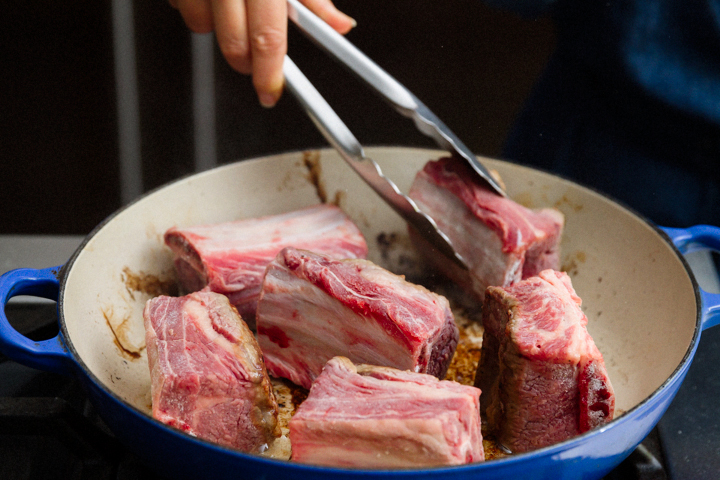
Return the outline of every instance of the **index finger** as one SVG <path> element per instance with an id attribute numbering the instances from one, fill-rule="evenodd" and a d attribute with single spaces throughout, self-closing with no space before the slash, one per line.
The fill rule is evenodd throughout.
<path id="1" fill-rule="evenodd" d="M 351 17 L 337 9 L 331 0 L 300 0 L 306 7 L 312 11 L 327 23 L 334 29 L 340 33 L 345 34 L 349 32 L 356 24 L 355 20 Z"/>
<path id="2" fill-rule="evenodd" d="M 282 69 L 284 57 L 287 51 L 287 5 L 286 0 L 246 0 L 248 24 L 248 31 L 252 61 L 252 68 L 253 82 L 261 104 L 269 107 L 274 105 L 281 95 L 284 83 L 284 78 Z"/>

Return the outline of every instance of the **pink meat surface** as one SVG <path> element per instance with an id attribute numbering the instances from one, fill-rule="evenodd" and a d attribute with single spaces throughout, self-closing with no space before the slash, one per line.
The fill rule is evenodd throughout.
<path id="1" fill-rule="evenodd" d="M 483 308 L 484 333 L 481 359 L 474 384 L 483 390 L 482 411 L 488 426 L 488 433 L 513 452 L 532 450 L 565 440 L 612 420 L 614 412 L 614 392 L 606 371 L 603 358 L 586 328 L 588 320 L 580 308 L 581 300 L 576 294 L 566 273 L 546 269 L 537 275 L 507 287 L 488 287 Z"/>
<path id="2" fill-rule="evenodd" d="M 293 460 L 304 463 L 345 467 L 384 468 L 466 464 L 484 460 L 479 409 L 480 389 L 449 381 L 440 381 L 433 376 L 385 367 L 355 365 L 345 357 L 335 357 L 329 361 L 313 384 L 308 396 L 289 423 Z"/>
<path id="3" fill-rule="evenodd" d="M 441 271 L 481 300 L 487 286 L 505 286 L 534 275 L 545 269 L 559 269 L 559 247 L 564 221 L 563 215 L 555 209 L 532 210 L 522 206 L 510 199 L 499 196 L 480 183 L 468 165 L 458 159 L 444 158 L 437 161 L 430 161 L 416 176 L 408 195 L 415 201 L 420 209 L 432 217 L 447 236 L 456 250 L 467 262 L 470 271 L 465 271 L 443 258 L 418 235 L 411 231 L 413 242 L 417 244 L 421 252 L 428 252 L 427 257 Z"/>
<path id="4" fill-rule="evenodd" d="M 175 254 L 175 264 L 181 284 L 185 292 L 197 291 L 204 288 L 227 295 L 250 327 L 254 327 L 254 318 L 263 274 L 267 265 L 283 247 L 292 246 L 324 253 L 336 258 L 366 258 L 367 246 L 364 238 L 354 223 L 337 206 L 324 204 L 282 214 L 218 224 L 169 229 L 165 234 L 165 242 Z"/>
<path id="5" fill-rule="evenodd" d="M 183 297 L 160 296 L 148 301 L 144 311 L 147 350 L 151 376 L 152 412 L 156 419 L 198 437 L 244 451 L 258 453 L 268 446 L 280 433 L 277 423 L 277 405 L 257 341 L 225 296 L 211 292 L 196 292 Z"/>
<path id="6" fill-rule="evenodd" d="M 269 265 L 264 279 L 257 314 L 257 334 L 270 374 L 283 377 L 308 388 L 330 358 L 338 355 L 348 357 L 352 362 L 387 366 L 431 374 L 443 379 L 456 348 L 459 334 L 447 299 L 420 286 L 414 285 L 366 260 L 357 259 L 335 260 L 326 255 L 286 247 Z"/>

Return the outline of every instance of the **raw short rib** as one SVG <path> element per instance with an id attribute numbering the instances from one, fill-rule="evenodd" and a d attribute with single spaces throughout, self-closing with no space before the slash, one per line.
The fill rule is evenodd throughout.
<path id="1" fill-rule="evenodd" d="M 225 296 L 211 292 L 196 292 L 183 297 L 159 296 L 148 301 L 144 311 L 147 350 L 151 376 L 152 412 L 156 419 L 198 437 L 247 452 L 259 453 L 281 433 L 277 424 L 277 405 L 256 339 Z"/>
<path id="2" fill-rule="evenodd" d="M 467 262 L 470 271 L 461 269 L 443 257 L 416 233 L 411 230 L 411 238 L 428 260 L 453 281 L 482 300 L 487 286 L 505 286 L 534 275 L 545 269 L 559 269 L 559 247 L 564 221 L 563 215 L 555 209 L 530 210 L 507 198 L 501 197 L 481 184 L 468 165 L 458 159 L 444 158 L 437 161 L 429 161 L 417 175 L 409 191 L 409 195 L 423 212 L 431 216 L 450 240 L 455 249 Z"/>
<path id="3" fill-rule="evenodd" d="M 528 451 L 562 441 L 612 420 L 615 401 L 613 389 L 607 374 L 602 356 L 586 328 L 588 320 L 580 308 L 581 300 L 574 290 L 566 273 L 546 269 L 537 275 L 507 287 L 488 287 L 483 308 L 484 333 L 481 358 L 474 384 L 484 391 L 481 401 L 483 417 L 487 424 L 486 435 L 493 435 L 498 442 L 514 452 Z"/>
<path id="4" fill-rule="evenodd" d="M 293 460 L 304 463 L 345 467 L 384 468 L 466 464 L 484 460 L 479 409 L 480 389 L 449 381 L 440 381 L 433 376 L 390 368 L 365 365 L 355 365 L 345 357 L 335 357 L 329 361 L 313 384 L 308 396 L 289 423 Z"/>
<path id="5" fill-rule="evenodd" d="M 420 286 L 414 285 L 368 261 L 359 259 L 336 260 L 324 255 L 286 247 L 269 265 L 264 278 L 257 314 L 257 334 L 270 375 L 286 378 L 308 389 L 330 357 L 345 356 L 353 362 L 387 366 L 444 377 L 457 345 L 458 329 L 446 299 Z"/>
<path id="6" fill-rule="evenodd" d="M 165 242 L 175 254 L 175 265 L 181 285 L 186 293 L 202 289 L 207 286 L 209 290 L 227 295 L 250 327 L 254 329 L 254 318 L 263 274 L 266 266 L 283 247 L 290 246 L 321 252 L 337 258 L 366 258 L 367 246 L 364 238 L 355 224 L 337 206 L 323 204 L 283 214 L 211 225 L 169 229 L 165 234 Z"/>

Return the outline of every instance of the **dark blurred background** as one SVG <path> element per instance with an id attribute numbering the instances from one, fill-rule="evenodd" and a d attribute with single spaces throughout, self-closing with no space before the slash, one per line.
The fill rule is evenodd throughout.
<path id="1" fill-rule="evenodd" d="M 327 145 L 292 97 L 286 94 L 273 110 L 260 108 L 248 78 L 233 72 L 223 60 L 211 36 L 190 35 L 179 14 L 163 0 L 77 0 L 69 3 L 47 0 L 0 1 L 0 165 L 0 234 L 15 233 L 86 234 L 108 215 L 143 192 L 201 169 L 256 156 Z M 553 30 L 547 20 L 528 20 L 486 7 L 480 0 L 336 0 L 336 4 L 359 22 L 348 38 L 419 97 L 478 154 L 497 157 L 508 128 L 553 49 Z M 289 54 L 334 107 L 364 145 L 400 145 L 435 146 L 412 126 L 290 26 Z"/>

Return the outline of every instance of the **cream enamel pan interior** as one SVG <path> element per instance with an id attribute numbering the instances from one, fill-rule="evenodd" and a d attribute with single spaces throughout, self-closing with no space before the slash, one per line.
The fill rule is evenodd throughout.
<path id="1" fill-rule="evenodd" d="M 384 232 L 406 237 L 406 226 L 344 163 L 332 149 L 309 152 L 298 152 L 239 162 L 180 180 L 140 199 L 101 225 L 72 260 L 60 297 L 68 343 L 82 363 L 109 390 L 135 408 L 150 414 L 150 381 L 145 350 L 142 310 L 154 282 L 173 281 L 172 258 L 161 237 L 168 227 L 211 223 L 284 212 L 320 202 L 320 197 L 337 204 L 356 221 L 369 243 L 371 260 L 383 264 L 376 237 Z M 628 411 L 662 386 L 686 356 L 696 330 L 697 306 L 693 283 L 676 251 L 657 230 L 623 207 L 595 192 L 549 174 L 505 162 L 483 159 L 487 166 L 500 172 L 511 198 L 528 207 L 556 207 L 567 216 L 562 245 L 562 265 L 570 275 L 589 319 L 588 327 L 603 355 L 616 393 L 618 411 Z M 436 150 L 378 147 L 366 151 L 406 193 L 415 174 L 427 161 L 445 154 Z"/>

